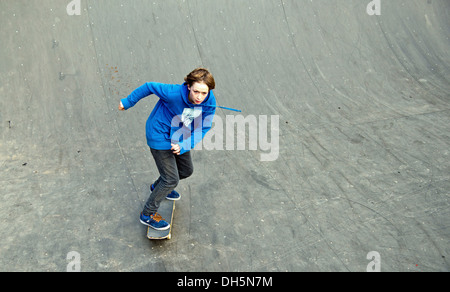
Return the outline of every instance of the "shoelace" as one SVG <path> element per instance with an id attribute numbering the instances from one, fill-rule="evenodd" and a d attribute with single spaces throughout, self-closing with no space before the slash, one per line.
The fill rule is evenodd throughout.
<path id="1" fill-rule="evenodd" d="M 159 221 L 164 220 L 160 214 L 159 213 L 155 213 L 155 214 L 151 216 L 152 219 L 158 222 L 161 222 Z"/>

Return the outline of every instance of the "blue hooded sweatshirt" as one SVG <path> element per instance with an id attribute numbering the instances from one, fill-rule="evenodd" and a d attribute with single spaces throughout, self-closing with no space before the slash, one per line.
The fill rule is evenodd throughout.
<path id="1" fill-rule="evenodd" d="M 195 105 L 189 101 L 189 91 L 186 83 L 179 85 L 165 84 L 153 82 L 148 82 L 133 91 L 128 97 L 121 100 L 123 106 L 126 110 L 132 107 L 140 100 L 154 93 L 159 99 L 148 119 L 146 125 L 146 131 L 147 143 L 150 148 L 157 150 L 171 150 L 171 144 L 179 144 L 181 149 L 180 155 L 189 151 L 197 145 L 211 128 L 216 106 L 216 100 L 212 90 L 200 105 Z"/>

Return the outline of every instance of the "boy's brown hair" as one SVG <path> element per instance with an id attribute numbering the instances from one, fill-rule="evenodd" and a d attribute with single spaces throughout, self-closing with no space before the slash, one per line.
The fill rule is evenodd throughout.
<path id="1" fill-rule="evenodd" d="M 196 82 L 204 82 L 209 88 L 209 90 L 213 90 L 215 87 L 215 82 L 214 78 L 210 72 L 207 69 L 203 68 L 197 68 L 187 75 L 184 79 L 189 86 L 191 86 Z"/>

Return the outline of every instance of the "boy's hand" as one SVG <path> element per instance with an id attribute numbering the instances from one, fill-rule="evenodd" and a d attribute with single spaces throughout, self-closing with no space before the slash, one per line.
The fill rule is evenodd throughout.
<path id="1" fill-rule="evenodd" d="M 120 100 L 119 106 L 119 110 L 124 111 L 125 109 L 121 101 Z"/>
<path id="2" fill-rule="evenodd" d="M 181 151 L 180 145 L 176 144 L 171 144 L 172 148 L 170 149 L 173 150 L 173 153 L 179 155 L 180 155 L 180 151 Z"/>

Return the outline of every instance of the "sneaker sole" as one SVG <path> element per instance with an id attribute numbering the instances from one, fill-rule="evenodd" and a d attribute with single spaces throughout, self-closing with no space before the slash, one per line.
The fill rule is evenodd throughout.
<path id="1" fill-rule="evenodd" d="M 167 200 L 174 201 L 178 201 L 182 198 L 180 197 L 176 198 L 172 198 L 166 197 Z"/>

